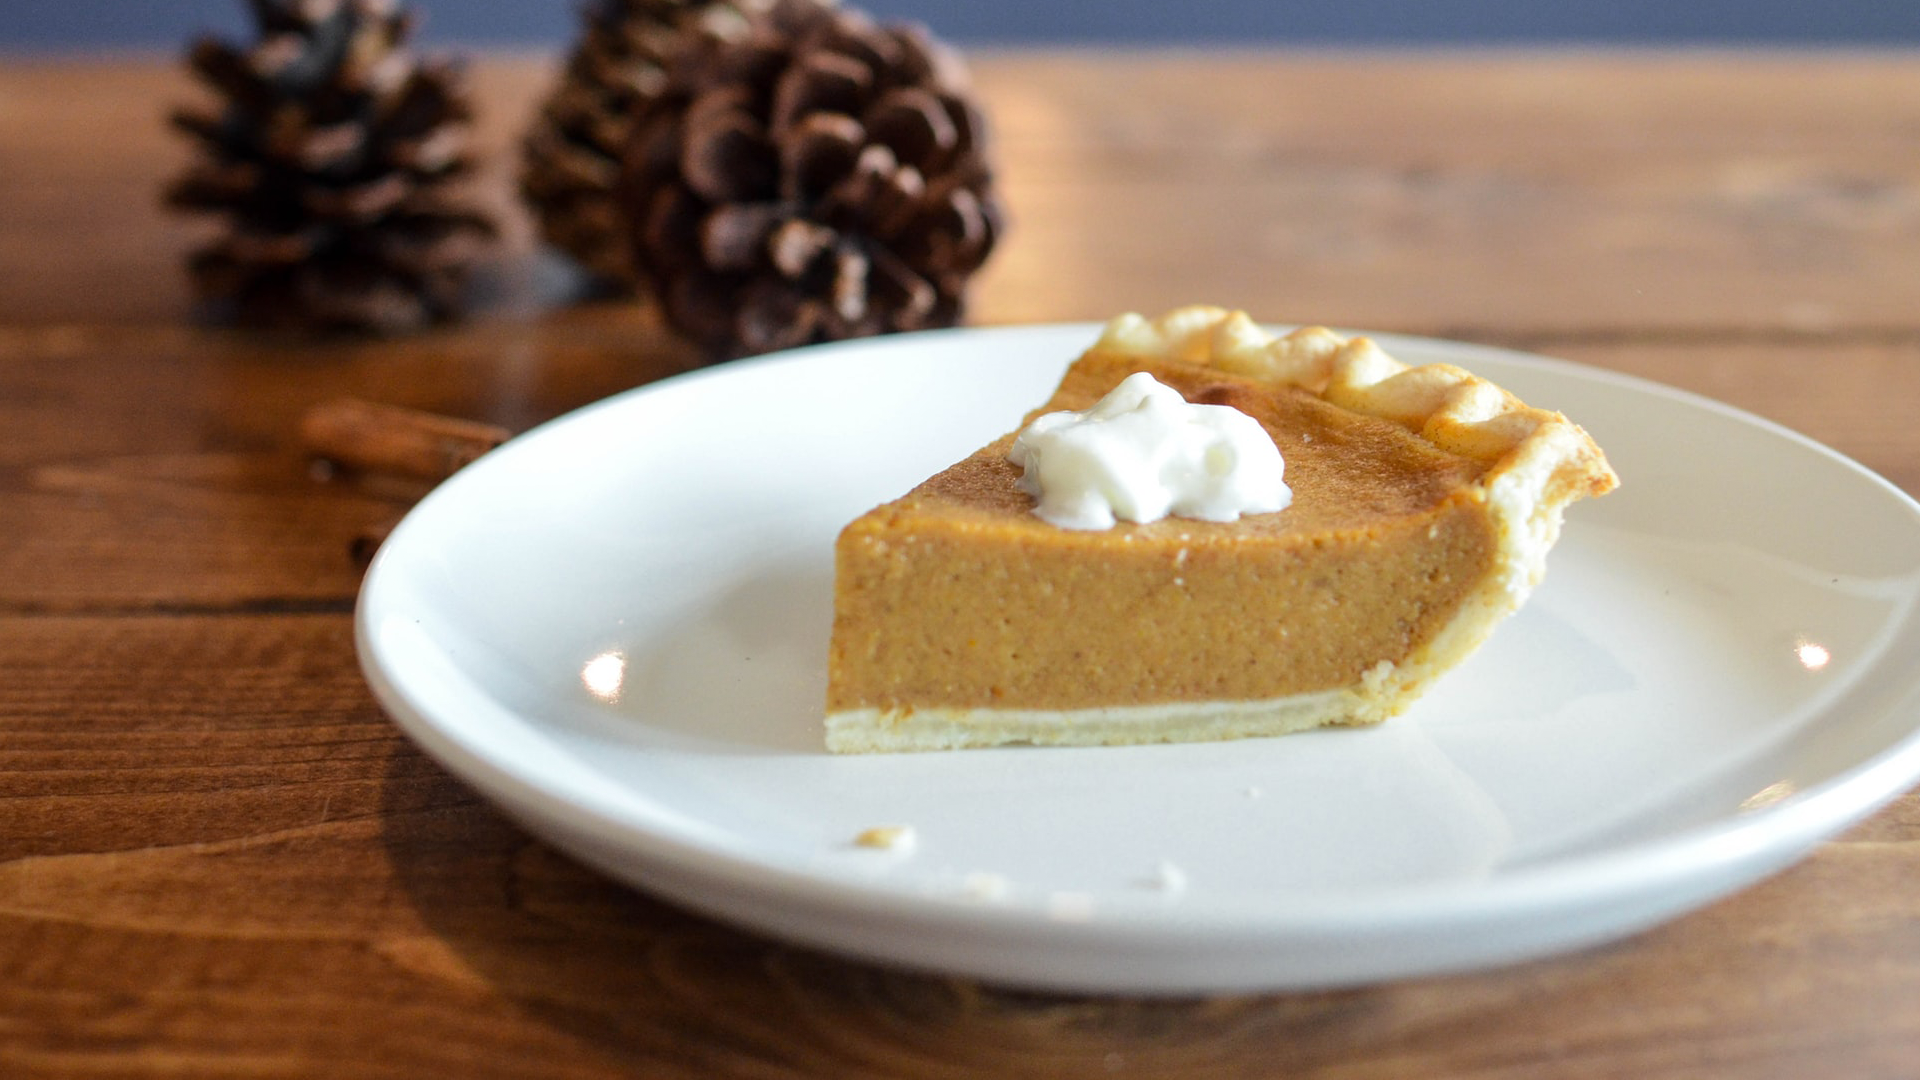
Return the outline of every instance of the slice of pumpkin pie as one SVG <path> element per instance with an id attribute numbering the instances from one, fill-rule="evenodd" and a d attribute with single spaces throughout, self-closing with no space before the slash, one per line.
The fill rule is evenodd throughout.
<path id="1" fill-rule="evenodd" d="M 1132 314 L 1115 319 L 1025 425 L 846 527 L 836 545 L 835 611 L 828 670 L 826 745 L 835 752 L 926 750 L 1010 744 L 1125 744 L 1273 735 L 1329 724 L 1372 724 L 1400 712 L 1442 673 L 1468 656 L 1538 583 L 1569 502 L 1609 491 L 1618 481 L 1597 445 L 1564 415 L 1528 406 L 1490 382 L 1450 365 L 1404 366 L 1371 341 L 1312 327 L 1275 337 L 1240 312 L 1188 306 L 1151 321 Z"/>

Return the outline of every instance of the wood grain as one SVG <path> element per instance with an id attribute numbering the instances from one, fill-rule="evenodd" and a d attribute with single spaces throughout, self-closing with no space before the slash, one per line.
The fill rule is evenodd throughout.
<path id="1" fill-rule="evenodd" d="M 392 342 L 258 336 L 192 324 L 178 262 L 195 228 L 158 212 L 157 186 L 183 159 L 159 117 L 193 90 L 172 63 L 11 61 L 0 70 L 0 1026 L 0 1077 L 1167 1077 L 1913 1077 L 1920 1053 L 1920 800 L 1911 794 L 1779 877 L 1658 930 L 1596 951 L 1477 974 L 1323 993 L 1155 1001 L 1031 994 L 851 962 L 731 929 L 616 885 L 533 841 L 406 743 L 369 697 L 352 654 L 353 537 L 406 506 L 418 487 L 314 476 L 295 429 L 313 403 L 351 395 L 520 429 L 692 363 L 640 304 L 572 303 L 580 283 L 537 247 L 510 198 L 513 138 L 553 71 L 549 59 L 499 57 L 475 66 L 490 166 L 479 182 L 510 223 L 472 323 Z M 977 290 L 978 322 L 1084 319 L 1199 300 L 1243 305 L 1266 317 L 1470 338 L 1563 356 L 1705 393 L 1802 430 L 1920 492 L 1920 309 L 1911 302 L 1920 276 L 1920 60 L 1910 56 L 1043 54 L 980 56 L 976 69 L 997 126 L 1014 229 Z"/>
<path id="2" fill-rule="evenodd" d="M 1920 117 L 1910 56 L 1402 55 L 1369 62 L 1310 54 L 1137 54 L 1121 58 L 1089 54 L 979 56 L 973 65 L 994 124 L 1014 227 L 980 282 L 977 316 L 988 323 L 1103 318 L 1116 308 L 1158 309 L 1199 299 L 1247 307 L 1274 319 L 1423 332 L 1487 328 L 1539 331 L 1911 331 L 1911 251 L 1920 231 L 1911 142 Z M 35 267 L 0 295 L 0 322 L 175 321 L 186 302 L 177 256 L 199 226 L 157 212 L 158 184 L 184 163 L 186 151 L 157 122 L 166 105 L 196 97 L 186 76 L 166 65 L 10 64 L 0 134 L 0 265 Z M 507 214 L 510 250 L 525 253 L 531 233 L 508 199 L 513 139 L 553 76 L 547 60 L 489 62 L 477 75 L 490 200 Z M 555 287 L 550 265 L 523 257 L 496 266 L 494 318 L 521 319 Z M 103 309 L 96 282 L 145 282 Z"/>

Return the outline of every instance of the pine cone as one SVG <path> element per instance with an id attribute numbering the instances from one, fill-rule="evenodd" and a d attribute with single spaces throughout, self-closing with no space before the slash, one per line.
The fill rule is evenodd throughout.
<path id="1" fill-rule="evenodd" d="M 648 279 L 668 321 L 717 359 L 758 353 L 813 342 L 950 325 L 960 319 L 968 277 L 985 261 L 999 232 L 1001 215 L 984 151 L 984 125 L 957 59 L 918 28 L 878 28 L 860 14 L 809 0 L 779 0 L 738 39 L 695 41 L 669 65 L 667 88 L 636 118 L 624 189 L 637 266 Z"/>
<path id="2" fill-rule="evenodd" d="M 633 282 L 632 258 L 616 194 L 624 150 L 630 139 L 633 117 L 665 88 L 665 60 L 692 34 L 726 35 L 744 30 L 747 12 L 763 10 L 771 0 L 599 0 L 583 12 L 584 30 L 567 61 L 559 83 L 541 107 L 523 143 L 522 196 L 534 212 L 544 239 L 605 281 L 630 288 Z"/>
<path id="3" fill-rule="evenodd" d="M 470 266 L 495 228 L 490 219 L 459 199 L 452 189 L 473 167 L 466 140 L 470 111 L 457 71 L 447 63 L 417 61 L 404 48 L 414 19 L 385 0 L 249 0 L 260 40 L 244 50 L 209 37 L 196 42 L 189 59 L 194 72 L 224 98 L 218 111 L 187 109 L 174 113 L 173 124 L 196 139 L 205 155 L 170 186 L 166 200 L 175 207 L 226 216 L 226 232 L 191 255 L 188 268 L 203 303 L 231 306 L 234 319 L 245 324 L 397 332 L 455 316 Z"/>

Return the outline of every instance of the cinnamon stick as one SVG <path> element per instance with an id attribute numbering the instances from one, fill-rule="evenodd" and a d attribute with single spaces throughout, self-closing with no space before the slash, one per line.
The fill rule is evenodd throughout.
<path id="1" fill-rule="evenodd" d="M 299 430 L 303 442 L 312 453 L 344 470 L 403 477 L 437 483 L 508 439 L 511 433 L 499 426 L 353 398 L 345 398 L 318 404 L 303 416 Z"/>

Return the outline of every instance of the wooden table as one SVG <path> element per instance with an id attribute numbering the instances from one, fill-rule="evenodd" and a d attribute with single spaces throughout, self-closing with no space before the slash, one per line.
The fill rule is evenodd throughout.
<path id="1" fill-rule="evenodd" d="M 1037 995 L 855 964 L 724 927 L 614 885 L 531 839 L 407 744 L 377 709 L 356 668 L 349 623 L 359 574 L 349 543 L 402 507 L 401 492 L 313 478 L 294 428 L 316 401 L 351 394 L 519 428 L 684 366 L 686 358 L 637 304 L 567 305 L 517 216 L 473 322 L 410 339 L 329 343 L 192 326 L 178 262 L 195 229 L 158 211 L 157 187 L 185 158 L 161 116 L 191 91 L 172 62 L 55 63 L 11 60 L 0 74 L 0 1076 L 911 1077 L 1912 1077 L 1920 1074 L 1920 797 L 1909 795 L 1796 868 L 1727 901 L 1622 944 L 1492 972 L 1352 990 L 1197 1001 L 1131 1001 Z M 1920 57 L 1121 55 L 978 56 L 974 67 L 996 123 L 1014 230 L 977 287 L 977 323 L 1086 319 L 1204 299 L 1267 317 L 1463 338 L 1542 351 L 1697 389 L 1800 429 L 1920 493 Z M 551 75 L 547 59 L 493 58 L 476 65 L 492 194 L 506 205 L 513 139 Z"/>

